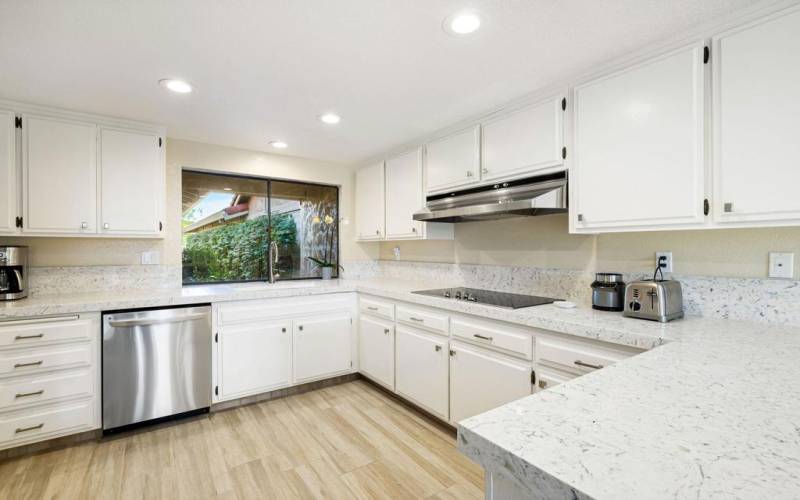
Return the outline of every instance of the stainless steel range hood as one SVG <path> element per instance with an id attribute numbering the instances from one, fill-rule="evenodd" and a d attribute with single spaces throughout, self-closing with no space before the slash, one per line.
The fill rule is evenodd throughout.
<path id="1" fill-rule="evenodd" d="M 511 217 L 544 215 L 567 212 L 567 178 L 564 172 L 529 178 L 463 190 L 445 194 L 429 196 L 425 207 L 413 215 L 413 220 L 432 222 L 459 222 L 493 220 Z"/>

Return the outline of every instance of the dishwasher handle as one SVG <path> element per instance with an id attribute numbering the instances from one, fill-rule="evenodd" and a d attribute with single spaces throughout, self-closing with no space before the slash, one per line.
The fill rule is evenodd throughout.
<path id="1" fill-rule="evenodd" d="M 130 319 L 116 320 L 112 317 L 108 317 L 108 325 L 114 327 L 121 327 L 142 326 L 175 323 L 207 318 L 209 314 L 204 312 L 170 317 L 156 318 L 146 318 Z"/>

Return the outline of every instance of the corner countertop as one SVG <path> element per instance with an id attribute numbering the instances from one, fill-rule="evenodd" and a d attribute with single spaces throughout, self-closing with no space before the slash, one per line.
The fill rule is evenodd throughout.
<path id="1" fill-rule="evenodd" d="M 560 309 L 550 305 L 511 310 L 415 294 L 411 291 L 457 284 L 386 279 L 291 282 L 250 287 L 225 285 L 187 287 L 173 290 L 114 292 L 43 296 L 0 304 L 0 321 L 33 316 L 334 293 L 357 292 L 650 350 L 608 367 L 460 422 L 458 444 L 461 450 L 488 470 L 501 472 L 532 497 L 555 498 L 787 498 L 800 496 L 800 384 L 800 328 L 711 319 L 688 318 L 663 325 L 584 308 Z"/>

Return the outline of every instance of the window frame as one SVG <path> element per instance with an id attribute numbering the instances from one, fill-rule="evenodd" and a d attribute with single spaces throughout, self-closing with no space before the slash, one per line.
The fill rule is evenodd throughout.
<path id="1" fill-rule="evenodd" d="M 336 189 L 336 225 L 335 230 L 336 252 L 336 264 L 340 266 L 341 238 L 340 228 L 341 222 L 340 208 L 341 204 L 341 185 L 274 177 L 270 177 L 194 168 L 183 166 L 181 170 L 181 196 L 183 192 L 183 173 L 187 172 L 224 177 L 232 177 L 267 182 L 267 211 L 269 219 L 268 228 L 272 228 L 272 182 L 285 182 L 313 186 L 332 188 Z M 264 283 L 270 281 L 267 279 L 234 280 L 222 281 L 200 281 L 187 283 L 183 281 L 183 259 L 181 267 L 182 287 L 251 283 Z M 277 278 L 276 281 L 322 280 L 322 276 L 316 277 L 309 277 Z M 335 267 L 332 275 L 333 279 L 339 279 L 339 268 Z M 183 233 L 181 227 L 181 257 L 183 258 Z"/>

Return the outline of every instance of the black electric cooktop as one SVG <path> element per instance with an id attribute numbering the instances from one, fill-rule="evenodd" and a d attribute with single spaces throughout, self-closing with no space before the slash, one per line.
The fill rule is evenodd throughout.
<path id="1" fill-rule="evenodd" d="M 522 308 L 553 303 L 558 299 L 527 295 L 459 287 L 461 288 L 451 288 L 415 291 L 411 293 L 454 299 L 512 309 Z"/>

